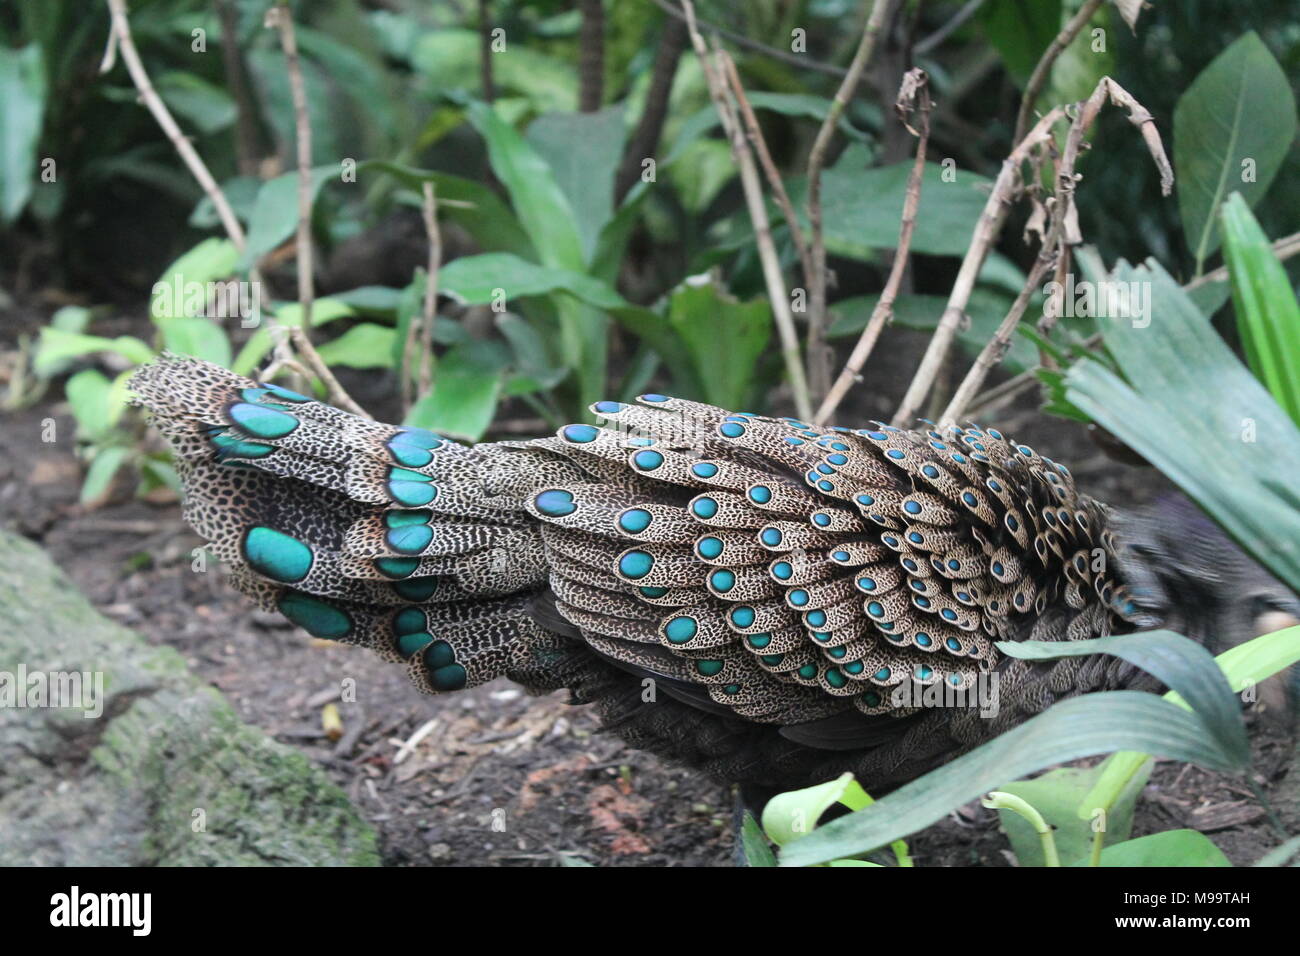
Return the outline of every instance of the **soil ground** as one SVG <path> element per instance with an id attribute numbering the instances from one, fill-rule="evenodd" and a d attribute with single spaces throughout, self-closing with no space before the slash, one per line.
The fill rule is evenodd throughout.
<path id="1" fill-rule="evenodd" d="M 0 416 L 0 522 L 40 543 L 103 613 L 184 655 L 195 672 L 226 694 L 246 720 L 323 766 L 377 830 L 387 865 L 554 865 L 583 861 L 594 865 L 680 866 L 733 864 L 732 795 L 727 788 L 623 746 L 619 739 L 600 733 L 588 709 L 566 705 L 561 695 L 533 698 L 503 681 L 435 699 L 418 694 L 400 669 L 356 648 L 311 639 L 277 616 L 251 611 L 213 563 L 197 574 L 192 562 L 201 540 L 182 523 L 176 500 L 141 501 L 124 486 L 91 511 L 77 504 L 83 466 L 77 456 L 67 405 L 57 385 L 27 408 Z M 1203 829 L 1236 865 L 1251 863 L 1278 842 L 1250 792 L 1238 782 L 1181 763 L 1158 764 L 1137 811 L 1134 835 L 1187 826 Z M 999 414 L 994 423 L 1071 466 L 1084 490 L 1110 503 L 1142 502 L 1166 486 L 1153 470 L 1126 467 L 1104 457 L 1082 426 L 1038 414 L 1032 394 Z M 1010 865 L 1012 861 L 995 815 L 972 804 L 909 840 L 917 866 Z M 838 416 L 846 422 L 889 416 L 919 343 L 909 333 L 897 333 L 896 366 L 860 387 Z M 21 339 L 34 336 L 50 308 L 0 309 L 0 386 L 12 376 Z M 1290 740 L 1258 729 L 1254 736 L 1260 779 L 1267 791 L 1285 772 Z M 95 326 L 97 334 L 149 334 L 141 320 L 124 319 Z M 334 702 L 342 721 L 342 736 L 335 740 L 322 729 L 322 710 Z M 349 384 L 363 403 L 381 394 L 383 384 L 372 376 Z M 355 680 L 355 702 L 338 702 L 340 682 Z M 53 417 L 59 441 L 42 442 L 42 425 Z"/>

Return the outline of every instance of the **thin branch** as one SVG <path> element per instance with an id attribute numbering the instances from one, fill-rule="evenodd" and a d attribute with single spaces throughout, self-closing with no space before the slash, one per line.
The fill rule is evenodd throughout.
<path id="1" fill-rule="evenodd" d="M 410 369 L 412 358 L 417 352 L 417 323 L 412 319 L 408 325 L 402 363 L 403 371 L 403 391 L 408 411 L 416 398 L 421 398 L 429 394 L 432 386 L 434 361 L 433 342 L 439 274 L 442 254 L 441 235 L 437 219 L 437 200 L 434 182 L 426 181 L 423 185 L 422 217 L 429 244 L 429 249 L 422 315 L 418 337 L 420 361 L 418 392 L 412 388 L 414 376 Z"/>
<path id="2" fill-rule="evenodd" d="M 905 272 L 918 209 L 930 129 L 929 121 L 932 104 L 928 87 L 928 75 L 918 67 L 905 75 L 894 107 L 909 130 L 919 138 L 913 167 L 908 180 L 898 242 L 886 284 L 869 320 L 843 369 L 818 410 L 814 421 L 825 424 L 854 384 L 860 380 L 861 372 L 883 329 L 892 317 L 894 304 Z M 915 129 L 905 118 L 914 111 L 918 113 Z"/>
<path id="3" fill-rule="evenodd" d="M 811 418 L 812 405 L 799 352 L 799 343 L 763 197 L 761 181 L 739 120 L 728 97 L 726 80 L 717 72 L 722 63 L 715 64 L 696 25 L 692 0 L 682 0 L 691 40 L 703 69 L 711 98 L 730 143 L 733 157 L 739 170 L 743 194 L 754 229 L 758 254 L 764 275 L 797 412 L 801 418 Z M 725 55 L 719 51 L 718 59 Z"/>
<path id="4" fill-rule="evenodd" d="M 1036 65 L 1026 85 L 1013 136 L 1013 142 L 1020 142 L 1032 116 L 1035 104 L 1049 78 L 1053 66 L 1060 54 L 1066 49 L 1106 0 L 1087 0 L 1084 4 L 1064 26 L 1048 47 Z"/>
<path id="5" fill-rule="evenodd" d="M 290 329 L 290 338 L 301 361 L 325 383 L 331 402 L 361 417 L 371 418 L 349 395 L 316 352 L 307 332 L 311 325 L 314 296 L 311 225 L 312 205 L 312 139 L 306 96 L 291 12 L 287 0 L 278 0 L 277 5 L 267 10 L 267 24 L 278 30 L 285 58 L 295 116 L 296 144 L 298 175 L 298 214 L 296 252 L 298 290 L 301 309 L 301 324 Z M 285 338 L 281 336 L 277 344 L 278 350 L 288 347 Z M 277 359 L 283 362 L 285 357 L 277 353 Z"/>
<path id="6" fill-rule="evenodd" d="M 604 72 L 604 14 L 602 0 L 577 0 L 582 18 L 578 37 L 579 55 L 579 111 L 586 113 L 598 111 L 601 107 L 603 100 Z"/>
<path id="7" fill-rule="evenodd" d="M 222 56 L 226 81 L 236 108 L 236 122 L 234 130 L 235 149 L 238 169 L 243 176 L 255 176 L 258 170 L 259 142 L 257 119 L 255 109 L 246 80 L 244 64 L 238 45 L 237 14 L 231 0 L 215 0 L 222 31 Z"/>
<path id="8" fill-rule="evenodd" d="M 641 175 L 644 161 L 653 155 L 658 145 L 666 119 L 671 92 L 679 61 L 687 40 L 687 31 L 684 21 L 669 17 L 665 22 L 659 40 L 644 107 L 638 124 L 628 140 L 615 181 L 614 204 L 618 207 Z"/>
<path id="9" fill-rule="evenodd" d="M 823 63 L 805 55 L 796 54 L 755 41 L 745 35 L 710 22 L 697 20 L 698 26 L 724 37 L 739 46 L 794 66 L 838 77 L 847 75 L 847 70 L 833 64 Z M 685 14 L 667 0 L 652 0 L 659 8 L 669 15 L 686 23 L 690 22 Z"/>
<path id="10" fill-rule="evenodd" d="M 116 48 L 120 48 L 122 58 L 143 103 L 155 119 L 205 193 L 212 202 L 223 227 L 238 250 L 242 252 L 247 244 L 243 229 L 224 194 L 188 139 L 183 133 L 156 91 L 143 65 L 132 39 L 125 0 L 107 0 L 111 19 L 111 30 L 100 72 L 105 72 L 114 65 Z"/>
<path id="11" fill-rule="evenodd" d="M 1300 231 L 1279 239 L 1272 244 L 1271 249 L 1281 262 L 1300 253 Z M 1193 279 L 1183 286 L 1184 290 L 1191 291 L 1211 282 L 1222 281 L 1227 281 L 1230 276 L 1228 266 L 1224 265 Z"/>
<path id="12" fill-rule="evenodd" d="M 1162 175 L 1162 185 L 1167 193 L 1172 187 L 1173 174 L 1148 112 L 1113 80 L 1104 76 L 1093 92 L 1076 112 L 1069 128 L 1055 177 L 1055 193 L 1050 226 L 1045 233 L 1037 260 L 1019 295 L 993 337 L 985 346 L 939 418 L 940 423 L 954 422 L 964 414 L 966 407 L 982 386 L 989 371 L 998 364 L 1009 349 L 1012 336 L 1034 293 L 1050 269 L 1055 268 L 1055 280 L 1062 288 L 1071 262 L 1071 249 L 1082 241 L 1078 226 L 1075 192 L 1078 175 L 1075 168 L 1085 137 L 1094 124 L 1106 100 L 1129 110 L 1131 121 L 1146 135 L 1149 131 L 1156 138 L 1146 138 L 1155 162 Z M 1052 321 L 1045 318 L 1039 328 L 1045 333 L 1051 329 Z M 1061 310 L 1057 308 L 1050 314 L 1059 315 Z"/>
<path id="13" fill-rule="evenodd" d="M 872 6 L 854 57 L 825 117 L 809 154 L 807 173 L 807 191 L 806 210 L 809 218 L 811 238 L 810 249 L 811 273 L 805 277 L 809 288 L 808 332 L 807 336 L 808 376 L 813 391 L 819 398 L 825 395 L 830 385 L 830 355 L 825 342 L 827 271 L 821 200 L 821 176 L 830 143 L 842 115 L 853 96 L 861 76 L 874 51 L 878 36 L 888 15 L 894 4 L 894 0 L 872 0 Z"/>
<path id="14" fill-rule="evenodd" d="M 746 95 L 734 62 L 730 56 L 724 56 L 724 61 L 731 90 L 744 122 L 748 138 L 759 159 L 763 171 L 790 230 L 791 236 L 801 263 L 802 274 L 806 277 L 812 273 L 812 265 L 806 240 L 787 191 L 770 153 L 753 109 Z"/>
<path id="15" fill-rule="evenodd" d="M 954 32 L 967 22 L 979 9 L 986 0 L 969 0 L 948 22 L 918 42 L 912 49 L 915 56 L 924 56 L 940 45 Z"/>
<path id="16" fill-rule="evenodd" d="M 988 253 L 998 238 L 1008 210 L 1020 187 L 1020 167 L 1034 148 L 1050 135 L 1051 126 L 1065 115 L 1062 107 L 1055 107 L 1039 121 L 1026 137 L 1020 141 L 1005 160 L 974 230 L 971 241 L 951 291 L 947 304 L 920 364 L 893 420 L 895 424 L 910 422 L 917 414 L 944 362 L 960 325 L 966 316 L 966 306 Z"/>

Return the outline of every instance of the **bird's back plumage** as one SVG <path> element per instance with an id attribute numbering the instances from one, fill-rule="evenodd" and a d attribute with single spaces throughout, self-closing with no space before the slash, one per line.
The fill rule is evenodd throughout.
<path id="1" fill-rule="evenodd" d="M 995 646 L 1001 640 L 1076 640 L 1130 628 L 1141 615 L 1117 576 L 1118 556 L 1105 507 L 1077 492 L 1068 469 L 992 429 L 819 428 L 656 395 L 592 406 L 604 425 L 569 424 L 551 438 L 466 447 L 420 429 L 373 423 L 274 385 L 255 383 L 206 362 L 169 356 L 138 371 L 130 387 L 176 452 L 188 520 L 230 567 L 236 587 L 314 635 L 368 646 L 390 660 L 405 662 L 414 683 L 427 692 L 450 691 L 505 676 L 539 691 L 564 687 L 599 705 L 609 726 L 633 743 L 736 780 L 775 786 L 804 784 L 850 768 L 876 788 L 902 781 L 1068 694 L 1124 684 L 1132 668 L 1104 657 L 1037 664 L 1006 658 Z M 982 720 L 971 708 L 923 712 L 917 705 L 930 687 L 972 691 L 983 674 L 999 677 L 1002 717 Z"/>

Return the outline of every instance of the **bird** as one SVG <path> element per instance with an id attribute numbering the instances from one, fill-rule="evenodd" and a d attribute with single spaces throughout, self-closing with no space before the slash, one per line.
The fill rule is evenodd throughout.
<path id="1" fill-rule="evenodd" d="M 590 406 L 595 423 L 569 423 L 547 438 L 466 445 L 418 427 L 377 423 L 270 382 L 257 382 L 200 359 L 166 353 L 135 371 L 128 390 L 173 449 L 186 519 L 226 566 L 237 590 L 316 637 L 365 646 L 405 668 L 418 690 L 441 695 L 504 677 L 537 694 L 566 690 L 572 703 L 593 705 L 603 727 L 630 745 L 760 794 L 805 787 L 851 772 L 872 793 L 888 793 L 1070 696 L 1113 688 L 1159 689 L 1153 677 L 1106 654 L 1031 662 L 998 650 L 1004 641 L 1075 641 L 1158 627 L 1173 628 L 1207 645 L 1243 639 L 1264 613 L 1300 615 L 1294 595 L 1251 560 L 1189 501 L 1176 498 L 1146 512 L 1116 510 L 1080 492 L 1068 467 L 989 426 L 921 423 L 916 430 L 875 422 L 858 429 L 737 412 L 655 393 Z"/>

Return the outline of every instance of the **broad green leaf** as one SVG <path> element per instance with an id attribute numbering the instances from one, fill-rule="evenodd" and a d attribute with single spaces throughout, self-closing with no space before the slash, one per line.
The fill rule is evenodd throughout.
<path id="1" fill-rule="evenodd" d="M 543 335 L 531 323 L 516 315 L 506 313 L 497 317 L 496 325 L 511 347 L 516 373 L 506 385 L 506 395 L 516 395 L 552 388 L 564 378 L 566 371 L 558 365 L 552 349 Z"/>
<path id="2" fill-rule="evenodd" d="M 1300 625 L 1258 637 L 1219 654 L 1215 660 L 1233 692 L 1240 693 L 1300 661 Z M 1146 753 L 1120 752 L 1111 755 L 1102 765 L 1102 771 L 1093 787 L 1078 808 L 1080 818 L 1089 818 L 1097 807 L 1108 809 L 1115 805 L 1122 790 L 1149 758 Z M 1189 706 L 1175 691 L 1164 694 L 1165 699 L 1179 706 Z"/>
<path id="3" fill-rule="evenodd" d="M 1026 83 L 1034 67 L 1062 26 L 1062 0 L 1035 0 L 1031 3 L 1025 3 L 1020 0 L 992 0 L 981 9 L 978 19 L 985 36 L 1001 55 L 1011 75 L 1022 86 Z"/>
<path id="4" fill-rule="evenodd" d="M 584 260 L 591 261 L 601 232 L 613 214 L 613 190 L 615 173 L 621 160 L 625 133 L 623 106 L 617 105 L 592 113 L 553 112 L 542 115 L 527 128 L 526 140 L 549 166 L 557 184 L 569 203 L 581 240 Z"/>
<path id="5" fill-rule="evenodd" d="M 1223 205 L 1222 218 L 1226 259 L 1230 269 L 1231 286 L 1238 328 L 1250 367 L 1294 422 L 1300 425 L 1300 306 L 1285 270 L 1271 248 L 1268 240 L 1239 193 L 1234 192 Z"/>
<path id="6" fill-rule="evenodd" d="M 352 309 L 359 314 L 378 316 L 394 316 L 402 295 L 402 289 L 373 285 L 360 287 L 342 292 L 331 293 L 330 298 Z"/>
<path id="7" fill-rule="evenodd" d="M 1179 185 L 1178 198 L 1185 237 L 1200 273 L 1207 258 L 1218 248 L 1221 238 L 1218 223 L 1219 205 L 1235 190 L 1253 207 L 1265 194 L 1294 140 L 1297 127 L 1296 102 L 1285 72 L 1254 30 L 1234 41 L 1198 75 L 1180 98 L 1174 112 L 1174 166 Z"/>
<path id="8" fill-rule="evenodd" d="M 244 46 L 246 60 L 268 127 L 284 140 L 283 155 L 296 156 L 296 114 L 289 82 L 289 72 L 278 43 L 259 45 L 250 43 Z M 340 147 L 339 128 L 332 101 L 334 83 L 321 67 L 301 56 L 299 62 L 305 89 L 308 115 L 311 127 L 312 161 L 316 163 L 336 163 L 338 158 L 349 154 Z"/>
<path id="9" fill-rule="evenodd" d="M 149 312 L 155 322 L 186 316 L 201 316 L 207 314 L 209 296 L 207 283 L 225 279 L 235 271 L 239 258 L 238 251 L 231 240 L 212 237 L 202 241 L 168 266 L 153 286 Z"/>
<path id="10" fill-rule="evenodd" d="M 1128 780 L 1122 796 L 1108 812 L 1094 823 L 1092 818 L 1081 819 L 1075 811 L 1101 774 L 1101 765 L 1090 768 L 1059 767 L 1030 780 L 998 785 L 998 789 L 1016 795 L 1031 804 L 1052 827 L 1059 858 L 1063 866 L 1090 856 L 1094 838 L 1093 825 L 1104 826 L 1104 842 L 1108 845 L 1127 840 L 1131 832 L 1135 805 L 1152 767 L 1151 761 L 1144 762 L 1145 772 Z M 1007 810 L 999 810 L 1000 822 L 1021 866 L 1045 866 L 1042 840 L 1031 825 L 1018 814 Z"/>
<path id="11" fill-rule="evenodd" d="M 240 262 L 240 268 L 248 268 L 294 233 L 298 223 L 298 173 L 294 171 L 277 177 L 264 183 L 259 190 L 250 220 L 245 253 Z M 336 165 L 317 166 L 311 170 L 310 196 L 313 207 L 320 188 L 326 180 L 340 174 L 340 167 Z"/>
<path id="12" fill-rule="evenodd" d="M 958 342 L 969 356 L 978 355 L 991 338 L 1011 307 L 1014 297 L 998 289 L 978 287 L 971 293 L 966 312 L 970 319 L 969 325 L 958 333 Z M 912 294 L 900 296 L 895 300 L 893 324 L 919 331 L 934 331 L 946 307 L 947 297 L 935 295 Z M 832 304 L 829 310 L 834 319 L 827 333 L 827 338 L 842 338 L 859 335 L 866 326 L 879 299 L 879 293 L 848 298 Z M 1017 334 L 1011 341 L 1011 347 L 1002 362 L 1002 367 L 1013 374 L 1038 365 L 1037 351 L 1031 341 Z"/>
<path id="13" fill-rule="evenodd" d="M 1205 736 L 1204 725 L 1190 713 L 1146 692 L 1108 691 L 1068 699 L 978 748 L 889 794 L 862 811 L 831 822 L 783 848 L 780 865 L 807 865 L 864 853 L 936 822 L 956 807 L 996 787 L 1052 765 L 1116 750 L 1140 750 L 1218 770 L 1228 770 L 1233 766 Z"/>
<path id="14" fill-rule="evenodd" d="M 697 214 L 704 211 L 728 182 L 738 174 L 729 144 L 721 140 L 697 140 L 682 151 L 681 162 L 667 166 L 667 176 L 686 210 Z"/>
<path id="15" fill-rule="evenodd" d="M 757 113 L 766 110 L 794 117 L 800 117 L 816 121 L 818 125 L 825 120 L 831 105 L 831 99 L 813 95 L 752 91 L 747 94 L 751 105 Z M 687 149 L 720 124 L 716 109 L 711 104 L 700 109 L 681 123 L 671 149 L 663 161 L 663 165 L 672 165 L 687 154 Z M 868 140 L 867 134 L 856 128 L 842 115 L 837 128 L 850 139 L 859 142 Z"/>
<path id="16" fill-rule="evenodd" d="M 820 817 L 829 809 L 838 803 L 857 811 L 871 804 L 871 800 L 851 773 L 846 772 L 835 779 L 819 785 L 778 794 L 766 803 L 762 815 L 762 827 L 768 839 L 779 846 L 784 846 L 804 837 L 815 828 Z"/>
<path id="17" fill-rule="evenodd" d="M 229 368 L 232 358 L 231 344 L 225 330 L 215 320 L 199 317 L 179 317 L 158 322 L 165 348 L 175 353 L 193 356 Z"/>
<path id="18" fill-rule="evenodd" d="M 13 222 L 23 210 L 38 179 L 36 150 L 43 122 L 46 94 L 45 68 L 40 44 L 34 43 L 18 49 L 0 46 L 0 222 L 6 225 Z"/>
<path id="19" fill-rule="evenodd" d="M 487 104 L 476 101 L 468 107 L 468 117 L 487 144 L 489 159 L 494 172 L 510 194 L 515 212 L 543 264 L 582 271 L 586 261 L 572 208 L 543 157 Z"/>
<path id="20" fill-rule="evenodd" d="M 377 124 L 382 133 L 390 137 L 396 135 L 397 125 L 394 105 L 401 102 L 394 97 L 394 91 L 387 88 L 385 74 L 378 56 L 368 60 L 360 44 L 347 45 L 324 33 L 299 24 L 294 28 L 302 52 L 321 66 L 338 89 L 349 96 L 368 121 Z"/>
<path id="21" fill-rule="evenodd" d="M 46 325 L 41 331 L 33 363 L 34 370 L 38 377 L 47 378 L 61 371 L 72 360 L 101 352 L 109 352 L 120 355 L 133 364 L 143 364 L 151 360 L 155 354 L 151 348 L 139 339 L 129 336 L 111 338 L 69 332 Z"/>
<path id="22" fill-rule="evenodd" d="M 99 448 L 96 452 L 85 477 L 80 491 L 79 500 L 83 506 L 91 506 L 98 502 L 108 491 L 113 478 L 129 456 L 131 449 L 125 446 L 112 445 Z"/>
<path id="23" fill-rule="evenodd" d="M 97 370 L 86 369 L 70 377 L 65 386 L 65 392 L 78 426 L 77 431 L 80 438 L 95 441 L 102 440 L 111 429 L 110 407 L 109 403 L 111 384 L 107 377 Z"/>
<path id="24" fill-rule="evenodd" d="M 263 323 L 242 347 L 230 367 L 236 374 L 249 375 L 273 349 L 275 343 L 268 323 Z M 325 297 L 314 301 L 312 311 L 312 326 L 317 327 L 341 318 L 351 317 L 357 313 L 346 301 L 332 297 Z M 277 323 L 286 327 L 301 327 L 303 319 L 302 306 L 296 302 L 277 305 L 274 317 Z"/>
<path id="25" fill-rule="evenodd" d="M 438 201 L 451 200 L 448 204 L 439 206 L 439 216 L 453 221 L 466 229 L 485 250 L 510 252 L 520 257 L 532 260 L 537 257 L 531 242 L 508 207 L 489 189 L 473 181 L 443 173 L 419 169 L 387 161 L 367 160 L 358 164 L 358 173 L 382 173 L 390 175 L 419 194 L 424 181 L 434 182 Z"/>
<path id="26" fill-rule="evenodd" d="M 1243 366 L 1176 282 L 1156 263 L 1136 268 L 1122 262 L 1112 273 L 1112 280 L 1145 284 L 1150 296 L 1150 323 L 1116 320 L 1105 322 L 1105 343 L 1120 375 L 1091 359 L 1078 362 L 1066 375 L 1067 397 L 1071 403 L 1147 459 L 1219 522 L 1246 551 L 1295 589 L 1300 589 L 1300 505 L 1295 494 L 1295 475 L 1300 474 L 1300 431 L 1252 374 Z"/>
<path id="27" fill-rule="evenodd" d="M 1184 700 L 1203 723 L 1207 735 L 1215 741 L 1222 755 L 1240 769 L 1249 764 L 1250 750 L 1238 703 L 1228 682 L 1206 649 L 1188 638 L 1167 630 L 1154 630 L 1093 639 L 1062 642 L 1023 641 L 1000 641 L 995 644 L 1001 652 L 1012 657 L 1029 660 L 1047 660 L 1104 653 L 1118 657 L 1150 673 Z"/>
<path id="28" fill-rule="evenodd" d="M 668 324 L 683 345 L 693 365 L 705 401 L 723 408 L 746 408 L 753 400 L 755 383 L 754 368 L 769 345 L 773 324 L 770 304 L 764 296 L 748 302 L 738 302 L 710 279 L 701 285 L 690 279 L 674 291 L 669 299 Z"/>
<path id="29" fill-rule="evenodd" d="M 540 266 L 508 253 L 484 253 L 452 259 L 439 273 L 439 291 L 465 304 L 490 304 L 530 296 L 547 294 L 557 290 L 567 292 L 579 299 L 605 309 L 619 308 L 628 304 L 619 294 L 603 282 L 580 272 L 557 267 Z"/>
<path id="30" fill-rule="evenodd" d="M 742 825 L 741 834 L 742 848 L 746 865 L 750 867 L 776 867 L 776 859 L 761 829 L 750 812 L 745 810 Z"/>
<path id="31" fill-rule="evenodd" d="M 1183 829 L 1159 832 L 1105 848 L 1101 855 L 1101 866 L 1114 867 L 1228 867 L 1232 865 L 1223 853 L 1207 836 L 1195 830 Z"/>
<path id="32" fill-rule="evenodd" d="M 1277 867 L 1287 865 L 1300 851 L 1300 835 L 1283 843 L 1260 858 L 1254 865 L 1261 867 Z"/>
<path id="33" fill-rule="evenodd" d="M 832 254 L 871 261 L 878 250 L 896 247 L 908 179 L 913 163 L 907 162 L 870 169 L 864 149 L 849 147 L 835 166 L 824 173 L 822 190 L 824 226 L 827 250 Z M 987 178 L 959 169 L 945 171 L 939 164 L 927 163 L 923 175 L 917 219 L 911 247 L 914 253 L 954 256 L 964 255 L 988 197 L 991 182 Z M 796 213 L 807 227 L 805 211 L 806 181 L 801 177 L 788 183 Z"/>
<path id="34" fill-rule="evenodd" d="M 155 88 L 171 111 L 203 134 L 215 133 L 230 127 L 236 119 L 237 107 L 230 95 L 223 89 L 211 83 L 194 73 L 183 71 L 168 71 L 157 76 L 154 80 Z"/>
<path id="35" fill-rule="evenodd" d="M 507 37 L 505 50 L 492 53 L 493 81 L 498 90 L 512 91 L 527 96 L 532 109 L 539 113 L 574 111 L 577 107 L 577 84 L 575 72 L 571 64 L 543 53 L 512 37 Z M 475 30 L 441 29 L 424 33 L 415 41 L 410 53 L 411 66 L 424 77 L 435 93 L 465 90 L 482 97 L 480 59 L 481 36 Z"/>
<path id="36" fill-rule="evenodd" d="M 456 346 L 439 358 L 432 391 L 413 406 L 404 423 L 428 429 L 447 436 L 473 442 L 478 441 L 490 426 L 501 390 L 503 374 L 501 365 L 489 360 L 471 345 Z"/>
<path id="37" fill-rule="evenodd" d="M 356 368 L 390 368 L 394 366 L 393 351 L 396 335 L 395 328 L 371 323 L 359 323 L 336 338 L 317 346 L 317 351 L 323 361 L 331 367 L 341 365 Z"/>
<path id="38" fill-rule="evenodd" d="M 92 310 L 83 306 L 70 305 L 59 308 L 50 319 L 50 327 L 63 331 L 77 334 L 84 333 L 93 316 Z"/>

